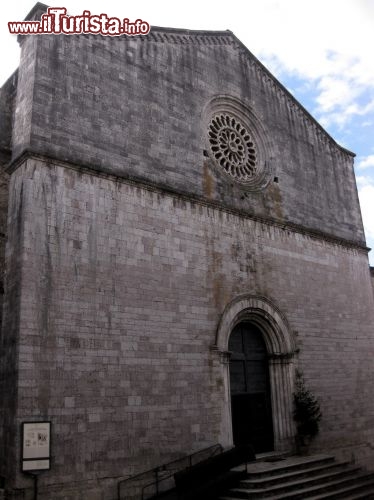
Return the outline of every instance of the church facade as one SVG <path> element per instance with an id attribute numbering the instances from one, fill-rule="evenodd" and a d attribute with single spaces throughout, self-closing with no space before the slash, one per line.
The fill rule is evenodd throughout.
<path id="1" fill-rule="evenodd" d="M 329 452 L 374 468 L 374 399 L 372 395 L 374 340 L 374 300 L 351 152 L 341 148 L 231 32 L 208 32 L 153 28 L 148 36 L 122 37 L 44 35 L 20 37 L 21 57 L 19 69 L 2 88 L 0 140 L 2 168 L 1 195 L 4 279 L 1 349 L 1 475 L 9 498 L 32 498 L 32 480 L 21 471 L 22 422 L 51 422 L 51 468 L 38 476 L 40 499 L 116 499 L 117 481 L 216 443 L 226 447 L 252 441 L 257 452 L 294 451 L 296 431 L 292 413 L 296 370 L 302 371 L 306 384 L 321 404 L 322 420 L 311 450 Z M 39 18 L 46 6 L 37 3 L 28 19 Z"/>

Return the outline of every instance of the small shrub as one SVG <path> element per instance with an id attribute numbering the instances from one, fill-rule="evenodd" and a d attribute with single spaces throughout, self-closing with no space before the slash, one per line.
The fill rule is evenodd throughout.
<path id="1" fill-rule="evenodd" d="M 319 430 L 319 425 L 322 415 L 318 401 L 315 397 L 305 386 L 305 382 L 301 373 L 297 370 L 296 375 L 296 385 L 294 395 L 294 412 L 293 414 L 297 427 L 298 436 L 301 443 L 305 443 L 305 438 L 311 438 L 315 437 Z"/>

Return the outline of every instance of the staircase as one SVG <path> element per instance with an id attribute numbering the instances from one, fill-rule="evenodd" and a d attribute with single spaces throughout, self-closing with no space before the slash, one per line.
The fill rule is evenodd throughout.
<path id="1" fill-rule="evenodd" d="M 374 499 L 374 473 L 364 472 L 359 467 L 346 462 L 336 462 L 334 457 L 323 455 L 316 455 L 307 457 L 271 457 L 261 459 L 247 465 L 247 476 L 240 481 L 238 485 L 219 498 L 220 500 L 255 499 L 279 500 L 292 499 L 308 499 L 312 500 L 333 499 Z"/>

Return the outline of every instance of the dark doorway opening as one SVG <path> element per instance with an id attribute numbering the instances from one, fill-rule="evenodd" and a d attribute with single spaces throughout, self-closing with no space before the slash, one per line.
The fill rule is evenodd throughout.
<path id="1" fill-rule="evenodd" d="M 268 362 L 267 349 L 261 332 L 253 323 L 243 322 L 235 327 L 229 339 L 229 349 L 231 353 L 230 364 L 230 379 L 232 414 L 233 438 L 235 445 L 251 444 L 257 453 L 274 450 L 274 443 Z"/>

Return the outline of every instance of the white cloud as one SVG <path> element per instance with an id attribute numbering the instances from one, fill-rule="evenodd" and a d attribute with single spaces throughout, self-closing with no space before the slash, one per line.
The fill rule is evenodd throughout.
<path id="1" fill-rule="evenodd" d="M 316 0 L 312 3 L 295 0 L 286 0 L 276 3 L 278 10 L 271 20 L 266 33 L 274 43 L 260 47 L 266 43 L 258 32 L 258 52 L 260 56 L 281 79 L 283 71 L 314 83 L 314 94 L 317 94 L 315 113 L 324 126 L 336 125 L 342 127 L 358 116 L 366 116 L 374 111 L 374 58 L 371 53 L 374 42 L 374 3 L 370 0 L 347 0 L 343 2 L 335 0 Z M 260 24 L 255 30 L 264 29 Z M 264 0 L 264 4 L 269 6 L 269 2 Z"/>
<path id="2" fill-rule="evenodd" d="M 316 100 L 320 111 L 325 112 L 329 112 L 338 107 L 345 107 L 351 104 L 355 98 L 359 95 L 360 89 L 356 87 L 352 87 L 348 81 L 336 76 L 327 75 L 320 79 L 317 86 L 320 92 Z"/>
<path id="3" fill-rule="evenodd" d="M 371 183 L 362 186 L 359 190 L 359 196 L 361 208 L 362 215 L 366 234 L 367 238 L 374 239 L 374 183 L 371 179 Z"/>
<path id="4" fill-rule="evenodd" d="M 374 121 L 373 121 L 369 119 L 370 120 L 367 120 L 361 123 L 361 127 L 366 128 L 366 127 L 370 127 L 374 125 Z"/>
<path id="5" fill-rule="evenodd" d="M 349 100 L 353 100 L 355 91 L 351 91 L 351 95 L 347 95 L 346 100 L 342 94 L 341 97 L 341 101 L 336 100 L 334 104 L 335 97 L 333 97 L 334 88 L 330 89 L 332 97 L 330 101 L 327 99 L 327 103 L 324 105 L 326 109 L 323 109 L 323 105 L 316 108 L 315 112 L 318 117 L 319 122 L 325 127 L 328 127 L 332 125 L 336 125 L 341 129 L 352 119 L 357 116 L 362 116 L 371 114 L 374 110 L 374 100 L 371 101 L 364 105 L 360 105 L 356 102 L 348 102 Z M 366 127 L 372 124 L 366 121 Z M 319 96 L 316 100 L 319 101 Z M 322 100 L 326 99 L 324 96 Z M 358 91 L 356 95 L 359 95 Z"/>
<path id="6" fill-rule="evenodd" d="M 374 249 L 374 184 L 374 179 L 366 176 L 358 176 L 357 178 L 359 199 L 360 200 L 361 212 L 365 231 L 366 241 L 368 246 Z M 369 253 L 369 259 L 372 266 L 374 266 L 374 250 Z"/>
<path id="7" fill-rule="evenodd" d="M 357 163 L 357 168 L 360 169 L 364 169 L 374 167 L 374 155 L 368 155 L 370 156 L 360 158 Z M 374 212 L 373 210 L 373 214 L 374 216 Z"/>

